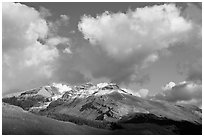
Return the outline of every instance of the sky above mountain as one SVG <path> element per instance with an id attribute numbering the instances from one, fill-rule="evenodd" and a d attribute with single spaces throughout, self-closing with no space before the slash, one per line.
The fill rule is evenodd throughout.
<path id="1" fill-rule="evenodd" d="M 151 95 L 156 94 L 155 98 L 171 101 L 176 101 L 201 103 L 202 81 L 202 3 L 98 3 L 68 3 L 43 3 L 2 3 L 2 54 L 3 94 L 9 93 L 36 87 L 55 82 L 60 82 L 74 84 L 79 84 L 89 82 L 95 83 L 104 82 L 114 82 L 125 88 L 130 88 L 138 92 L 144 91 Z M 174 99 L 178 94 L 180 98 Z"/>

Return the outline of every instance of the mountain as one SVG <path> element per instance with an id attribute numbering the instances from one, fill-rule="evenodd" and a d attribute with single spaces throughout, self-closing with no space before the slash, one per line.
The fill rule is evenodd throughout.
<path id="1" fill-rule="evenodd" d="M 145 99 L 138 96 L 132 95 L 132 92 L 127 92 L 131 90 L 121 89 L 116 83 L 100 83 L 95 85 L 88 83 L 78 86 L 74 86 L 58 83 L 54 83 L 42 87 L 26 91 L 16 96 L 8 97 L 3 98 L 3 102 L 20 107 L 25 110 L 42 117 L 44 116 L 61 121 L 68 121 L 80 125 L 87 125 L 93 127 L 113 131 L 108 134 L 201 134 L 202 130 L 202 110 L 194 106 L 180 105 L 164 102 Z M 159 130 L 161 132 L 154 132 L 154 128 Z M 138 132 L 135 132 L 136 128 Z"/>

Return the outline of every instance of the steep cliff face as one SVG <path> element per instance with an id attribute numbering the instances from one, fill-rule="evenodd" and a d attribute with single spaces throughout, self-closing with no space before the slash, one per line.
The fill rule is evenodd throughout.
<path id="1" fill-rule="evenodd" d="M 196 107 L 191 106 L 187 106 L 172 104 L 165 102 L 150 100 L 135 96 L 128 92 L 128 90 L 123 90 L 117 85 L 113 83 L 100 83 L 96 85 L 89 83 L 78 86 L 74 86 L 59 84 L 54 84 L 31 90 L 21 93 L 19 96 L 3 98 L 3 102 L 5 102 L 14 105 L 19 106 L 25 110 L 32 112 L 36 114 L 42 115 L 63 121 L 69 121 L 78 124 L 83 124 L 95 127 L 101 128 L 114 129 L 121 128 L 125 128 L 124 125 L 131 125 L 145 123 L 152 123 L 158 125 L 163 125 L 169 127 L 172 133 L 185 134 L 185 130 L 195 127 L 194 131 L 201 133 L 202 121 L 202 113 L 200 109 Z M 186 127 L 181 126 L 182 123 L 186 125 Z"/>

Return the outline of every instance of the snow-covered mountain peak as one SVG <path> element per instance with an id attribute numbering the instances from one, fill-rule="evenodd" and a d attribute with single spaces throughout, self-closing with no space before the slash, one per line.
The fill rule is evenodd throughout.
<path id="1" fill-rule="evenodd" d="M 98 88 L 102 88 L 108 85 L 108 83 L 98 83 L 97 86 Z"/>
<path id="2" fill-rule="evenodd" d="M 111 87 L 117 87 L 118 89 L 118 85 L 115 83 L 109 83 L 103 82 L 105 83 L 99 83 L 96 85 L 98 88 Z"/>
<path id="3" fill-rule="evenodd" d="M 51 85 L 59 90 L 57 91 L 61 93 L 61 94 L 67 91 L 69 91 L 73 89 L 69 86 L 65 84 L 59 83 L 54 83 Z"/>

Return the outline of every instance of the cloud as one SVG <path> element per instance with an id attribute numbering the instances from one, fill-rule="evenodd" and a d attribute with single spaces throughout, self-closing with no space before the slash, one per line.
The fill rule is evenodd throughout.
<path id="1" fill-rule="evenodd" d="M 201 3 L 187 3 L 187 7 L 184 9 L 183 16 L 187 17 L 186 18 L 191 20 L 197 24 L 201 25 L 202 23 L 202 7 L 201 5 L 203 4 Z M 198 4 L 202 4 L 200 5 Z"/>
<path id="2" fill-rule="evenodd" d="M 64 27 L 67 27 L 69 23 L 70 18 L 66 15 L 60 15 L 60 17 L 54 21 L 51 21 L 47 20 L 47 22 L 49 30 L 48 34 L 48 38 L 44 41 L 40 39 L 43 43 L 49 46 L 57 46 L 57 49 L 63 53 L 67 54 L 71 54 L 72 53 L 71 49 L 72 41 L 71 39 L 67 37 L 59 36 L 60 29 Z"/>
<path id="3" fill-rule="evenodd" d="M 84 38 L 90 40 L 91 44 L 100 46 L 109 53 L 110 56 L 116 57 L 123 56 L 127 56 L 130 54 L 134 54 L 140 52 L 150 52 L 162 49 L 168 47 L 170 43 L 181 40 L 185 38 L 186 34 L 192 27 L 191 23 L 183 18 L 180 14 L 180 10 L 175 5 L 171 4 L 163 4 L 165 5 L 154 6 L 150 7 L 138 8 L 134 11 L 129 10 L 126 14 L 124 13 L 112 13 L 106 12 L 101 15 L 99 15 L 95 18 L 85 15 L 81 20 L 79 24 L 79 30 L 84 34 Z"/>
<path id="4" fill-rule="evenodd" d="M 3 67 L 3 92 L 16 87 L 20 88 L 23 86 L 28 84 L 35 79 L 46 79 L 50 77 L 53 69 L 53 67 L 50 63 L 58 57 L 58 50 L 54 47 L 49 46 L 41 44 L 37 39 L 46 39 L 48 31 L 48 27 L 46 22 L 47 21 L 40 17 L 40 13 L 34 9 L 19 3 L 3 3 L 2 17 L 3 21 L 2 23 L 3 33 L 2 37 L 3 37 L 2 51 L 3 51 L 2 55 L 3 61 L 2 63 Z"/>
<path id="5" fill-rule="evenodd" d="M 186 45 L 188 45 L 192 46 L 196 49 L 200 50 L 202 47 L 202 7 L 199 6 L 199 3 L 187 3 L 187 6 L 182 13 L 182 14 L 186 19 L 191 21 L 194 29 L 193 29 L 189 35 L 190 39 L 187 41 Z"/>
<path id="6" fill-rule="evenodd" d="M 143 64 L 142 68 L 144 68 L 148 67 L 149 64 L 153 63 L 159 59 L 157 58 L 159 58 L 157 54 L 151 54 L 148 56 L 147 57 L 143 62 Z"/>
<path id="7" fill-rule="evenodd" d="M 70 18 L 66 15 L 60 15 L 60 19 L 57 23 L 59 24 L 57 25 L 63 25 L 67 26 L 69 22 Z"/>
<path id="8" fill-rule="evenodd" d="M 147 89 L 141 89 L 138 91 L 139 95 L 143 98 L 146 98 L 148 96 L 149 90 Z"/>
<path id="9" fill-rule="evenodd" d="M 186 80 L 188 81 L 201 82 L 202 84 L 202 58 L 197 58 L 196 60 L 183 62 L 179 64 L 179 73 L 186 76 Z"/>
<path id="10" fill-rule="evenodd" d="M 168 90 L 170 90 L 175 86 L 177 85 L 173 82 L 170 82 L 163 87 L 162 88 L 163 91 Z"/>
<path id="11" fill-rule="evenodd" d="M 46 40 L 45 44 L 49 46 L 56 46 L 56 48 L 57 48 L 59 52 L 67 54 L 72 54 L 72 49 L 71 51 L 72 43 L 72 42 L 70 38 L 58 36 L 55 34 L 56 35 L 52 37 L 47 39 Z"/>
<path id="12" fill-rule="evenodd" d="M 177 84 L 176 84 L 173 82 L 171 82 L 164 87 L 163 87 L 161 92 L 156 94 L 154 97 L 154 99 L 167 101 L 169 102 L 180 103 L 187 104 L 191 104 L 199 106 L 203 105 L 202 104 L 202 85 L 200 84 L 195 83 L 188 81 L 184 81 Z"/>
<path id="13" fill-rule="evenodd" d="M 46 44 L 50 46 L 59 45 L 60 44 L 64 44 L 68 46 L 70 45 L 70 39 L 65 37 L 61 37 L 57 36 L 59 37 L 52 37 L 46 40 Z"/>
<path id="14" fill-rule="evenodd" d="M 70 39 L 68 38 L 62 37 L 55 33 L 50 37 L 50 27 L 47 20 L 45 20 L 45 16 L 51 15 L 50 11 L 46 9 L 41 7 L 40 12 L 34 9 L 23 4 L 17 3 L 3 3 L 2 16 L 2 26 L 3 30 L 2 37 L 2 63 L 3 83 L 2 81 L 3 88 L 3 92 L 7 92 L 11 91 L 18 92 L 14 90 L 20 90 L 27 89 L 43 85 L 55 80 L 58 78 L 53 78 L 54 72 L 56 73 L 59 68 L 55 64 L 58 59 L 65 48 L 67 53 L 71 53 L 71 51 L 68 51 L 70 44 Z M 70 70 L 70 72 L 67 72 L 71 78 L 75 80 L 79 77 L 82 81 L 83 74 L 77 71 Z M 60 17 L 60 23 L 68 20 L 68 16 L 64 15 Z M 61 53 L 59 47 L 62 45 L 66 45 L 64 49 L 63 48 Z M 64 74 L 66 72 L 60 72 Z M 77 78 L 73 77 L 77 76 Z"/>
<path id="15" fill-rule="evenodd" d="M 61 56 L 57 58 L 55 62 L 55 66 L 57 66 L 57 69 L 54 70 L 52 78 L 56 81 L 59 82 L 65 82 L 71 84 L 81 84 L 90 81 L 90 79 L 89 78 L 85 76 L 83 72 L 81 72 L 81 68 L 80 65 L 82 64 L 83 60 L 81 59 L 78 60 L 78 54 L 77 54 L 74 52 L 69 51 L 66 49 L 62 51 L 64 52 L 68 52 L 65 54 L 61 54 Z"/>
<path id="16" fill-rule="evenodd" d="M 60 15 L 60 17 L 54 21 L 48 21 L 49 30 L 50 34 L 48 34 L 52 36 L 55 35 L 59 32 L 60 27 L 67 26 L 68 26 L 70 18 L 69 16 L 65 15 Z"/>
<path id="17" fill-rule="evenodd" d="M 72 54 L 72 50 L 71 52 L 70 48 L 65 48 L 63 51 L 63 53 Z"/>
<path id="18" fill-rule="evenodd" d="M 159 59 L 159 52 L 166 49 L 171 46 L 177 46 L 173 43 L 181 42 L 189 40 L 189 35 L 194 28 L 192 23 L 190 20 L 186 20 L 181 14 L 180 8 L 177 7 L 173 4 L 165 4 L 163 5 L 157 5 L 149 7 L 139 8 L 135 9 L 134 11 L 130 10 L 125 13 L 117 12 L 119 13 L 111 13 L 107 12 L 107 11 L 100 15 L 98 15 L 94 18 L 89 15 L 84 15 L 78 25 L 78 28 L 93 47 L 95 49 L 99 52 L 94 59 L 89 59 L 97 63 L 100 67 L 97 66 L 97 65 L 89 67 L 94 78 L 99 78 L 104 77 L 108 78 L 112 81 L 118 83 L 124 83 L 137 82 L 138 77 L 144 78 L 140 75 L 142 69 L 146 68 L 152 63 Z"/>
<path id="19" fill-rule="evenodd" d="M 113 82 L 119 84 L 124 84 L 128 85 L 130 82 L 140 84 L 144 84 L 144 83 L 149 81 L 149 75 L 143 72 L 139 72 L 135 66 L 134 62 L 135 60 L 130 58 L 125 61 L 121 61 L 121 62 L 115 59 L 109 57 L 105 52 L 100 49 L 96 47 L 89 46 L 84 44 L 81 48 L 76 51 L 79 56 L 76 62 L 79 64 L 78 68 L 83 68 L 88 73 L 90 73 L 90 76 L 93 81 L 99 79 L 104 78 L 108 80 L 109 82 Z"/>
<path id="20" fill-rule="evenodd" d="M 49 48 L 48 46 L 40 44 L 41 43 L 37 43 L 37 44 L 33 46 L 29 46 L 25 49 L 23 55 L 24 53 L 24 60 L 25 66 L 30 66 L 37 65 L 48 62 L 52 62 L 56 58 L 58 57 L 58 50 L 55 48 Z"/>
<path id="21" fill-rule="evenodd" d="M 148 96 L 149 90 L 147 89 L 140 89 L 137 91 L 130 90 L 130 89 L 123 88 L 121 89 L 135 96 L 141 97 L 142 98 L 146 98 Z"/>
<path id="22" fill-rule="evenodd" d="M 78 38 L 75 44 L 71 38 L 59 36 L 60 32 L 63 27 L 69 27 L 70 16 L 62 15 L 53 21 L 49 20 L 52 15 L 48 9 L 42 8 L 38 11 L 23 4 L 15 3 L 4 3 L 2 13 L 2 27 L 3 31 L 2 36 L 2 47 L 3 87 L 3 91 L 7 91 L 13 89 L 17 89 L 28 88 L 46 84 L 53 81 L 62 82 L 66 82 L 74 84 L 83 83 L 90 80 L 105 79 L 109 81 L 128 85 L 130 83 L 135 84 L 142 84 L 150 80 L 149 74 L 142 71 L 157 60 L 162 56 L 158 52 L 166 50 L 172 46 L 178 46 L 177 42 L 182 42 L 191 43 L 190 45 L 195 45 L 195 39 L 193 43 L 192 39 L 199 37 L 196 41 L 200 41 L 202 32 L 198 31 L 202 27 L 198 24 L 199 20 L 192 18 L 194 14 L 191 16 L 183 16 L 179 8 L 172 4 L 167 4 L 156 6 L 140 8 L 133 11 L 130 10 L 125 13 L 110 13 L 106 12 L 98 16 L 96 18 L 84 15 L 78 25 L 79 29 L 88 41 L 85 41 Z M 190 14 L 186 10 L 186 15 Z M 67 33 L 71 33 L 69 30 Z"/>
<path id="23" fill-rule="evenodd" d="M 19 49 L 24 47 L 29 44 L 35 42 L 35 39 L 38 37 L 42 38 L 46 37 L 46 36 L 48 29 L 47 25 L 45 20 L 40 18 L 39 15 L 39 13 L 35 10 L 24 5 L 17 3 L 4 3 L 3 6 L 2 13 L 3 23 L 2 21 L 3 29 L 3 51 L 8 50 L 11 48 L 13 48 L 13 41 L 15 41 L 15 47 Z M 26 40 L 26 41 L 24 40 L 25 38 Z M 6 43 L 6 44 L 4 43 L 5 41 Z M 22 36 L 22 40 L 21 38 Z"/>
<path id="24" fill-rule="evenodd" d="M 47 8 L 41 6 L 39 10 L 40 14 L 40 15 L 42 18 L 46 18 L 52 16 L 52 15 L 49 9 L 45 9 Z"/>

